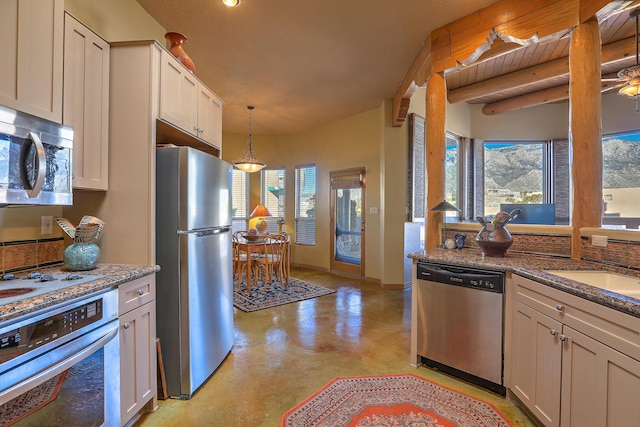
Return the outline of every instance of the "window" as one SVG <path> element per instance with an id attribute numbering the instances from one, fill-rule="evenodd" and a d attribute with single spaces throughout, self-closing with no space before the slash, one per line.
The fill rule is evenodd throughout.
<path id="1" fill-rule="evenodd" d="M 458 206 L 459 173 L 458 165 L 459 151 L 459 137 L 451 133 L 447 132 L 446 137 L 445 170 L 445 200 L 451 203 L 455 206 Z M 448 211 L 444 214 L 451 217 L 454 217 L 458 216 L 457 212 L 452 211 Z"/>
<path id="2" fill-rule="evenodd" d="M 250 213 L 248 209 L 249 184 L 248 173 L 234 168 L 232 171 L 232 232 L 239 231 L 248 230 L 248 217 Z"/>
<path id="3" fill-rule="evenodd" d="M 315 221 L 316 215 L 315 211 L 316 189 L 316 168 L 314 164 L 307 166 L 296 167 L 295 172 L 295 243 L 305 245 L 315 245 Z"/>
<path id="4" fill-rule="evenodd" d="M 623 228 L 636 229 L 640 228 L 640 179 L 640 170 L 638 166 L 640 162 L 640 132 L 604 136 L 602 148 L 603 154 L 603 197 L 604 201 L 603 226 L 617 226 Z"/>
<path id="5" fill-rule="evenodd" d="M 497 214 L 500 210 L 500 203 L 550 203 L 550 170 L 549 163 L 550 143 L 544 142 L 484 142 L 484 215 Z"/>
<path id="6" fill-rule="evenodd" d="M 270 233 L 276 233 L 278 229 L 278 221 L 285 218 L 285 168 L 279 169 L 264 169 L 262 172 L 262 185 L 261 196 L 262 204 L 267 207 L 272 216 L 265 218 L 268 225 L 266 230 Z"/>

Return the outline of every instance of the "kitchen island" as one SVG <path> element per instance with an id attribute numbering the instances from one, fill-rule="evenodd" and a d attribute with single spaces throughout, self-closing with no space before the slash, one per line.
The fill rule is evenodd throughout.
<path id="1" fill-rule="evenodd" d="M 568 272 L 607 272 L 620 274 L 627 277 L 614 276 L 614 280 L 631 279 L 635 284 L 640 272 L 633 268 L 616 268 L 600 263 L 557 257 L 507 252 L 506 257 L 484 257 L 480 251 L 471 249 L 456 250 L 437 249 L 408 255 L 413 261 L 412 319 L 410 363 L 420 366 L 425 360 L 418 350 L 418 336 L 424 332 L 419 330 L 416 313 L 423 309 L 416 296 L 425 285 L 417 277 L 417 265 L 422 261 L 446 266 L 473 267 L 505 273 L 503 341 L 503 384 L 509 397 L 517 398 L 543 426 L 605 425 L 640 425 L 640 410 L 635 401 L 635 391 L 640 385 L 640 299 L 560 276 Z M 464 331 L 450 336 L 451 344 L 465 338 Z M 453 361 L 437 360 L 447 367 Z M 634 289 L 629 295 L 636 295 Z"/>
<path id="2" fill-rule="evenodd" d="M 466 249 L 459 250 L 436 249 L 408 254 L 408 257 L 414 260 L 414 264 L 420 260 L 467 267 L 476 267 L 517 274 L 543 284 L 625 313 L 640 318 L 640 300 L 619 294 L 580 282 L 548 273 L 545 270 L 573 270 L 600 271 L 604 270 L 603 264 L 560 257 L 544 256 L 509 252 L 503 257 L 484 257 L 480 250 Z M 612 272 L 636 277 L 640 277 L 640 271 L 631 269 L 610 268 Z"/>

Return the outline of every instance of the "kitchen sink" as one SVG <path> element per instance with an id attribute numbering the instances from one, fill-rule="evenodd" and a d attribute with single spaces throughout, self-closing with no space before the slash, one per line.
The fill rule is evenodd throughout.
<path id="1" fill-rule="evenodd" d="M 640 279 L 636 277 L 630 276 L 604 271 L 590 271 L 568 270 L 545 270 L 545 272 L 579 282 L 583 283 L 623 295 L 640 299 Z"/>

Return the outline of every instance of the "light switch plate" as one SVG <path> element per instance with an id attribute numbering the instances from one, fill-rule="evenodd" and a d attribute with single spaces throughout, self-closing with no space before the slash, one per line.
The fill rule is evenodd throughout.
<path id="1" fill-rule="evenodd" d="M 593 235 L 591 237 L 591 241 L 593 246 L 603 247 L 607 247 L 608 241 L 608 240 L 607 236 Z"/>
<path id="2" fill-rule="evenodd" d="M 369 212 L 371 214 L 378 214 L 378 207 L 370 207 Z"/>
<path id="3" fill-rule="evenodd" d="M 41 234 L 44 235 L 52 234 L 53 232 L 53 217 L 51 216 L 41 216 Z"/>

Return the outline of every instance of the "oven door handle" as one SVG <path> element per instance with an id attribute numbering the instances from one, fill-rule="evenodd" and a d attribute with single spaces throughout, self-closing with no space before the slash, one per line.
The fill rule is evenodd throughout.
<path id="1" fill-rule="evenodd" d="M 119 328 L 116 324 L 113 328 L 109 329 L 107 333 L 95 341 L 73 355 L 45 369 L 17 384 L 8 388 L 0 394 L 0 404 L 9 401 L 29 390 L 61 373 L 90 355 L 104 346 L 118 335 Z"/>

